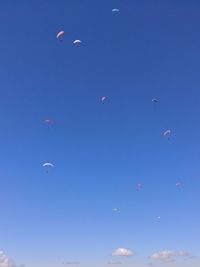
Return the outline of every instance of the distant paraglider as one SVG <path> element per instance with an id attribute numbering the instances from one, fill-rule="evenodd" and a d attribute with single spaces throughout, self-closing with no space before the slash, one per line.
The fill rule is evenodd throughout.
<path id="1" fill-rule="evenodd" d="M 169 139 L 169 138 L 171 135 L 171 130 L 169 129 L 167 130 L 165 130 L 163 134 L 163 136 Z"/>
<path id="2" fill-rule="evenodd" d="M 158 104 L 158 99 L 157 98 L 153 98 L 152 101 L 152 102 L 156 104 L 157 102 Z"/>
<path id="3" fill-rule="evenodd" d="M 55 165 L 49 162 L 47 162 L 42 165 L 44 168 L 45 168 L 47 173 L 48 173 L 49 169 L 55 166 Z"/>
<path id="4" fill-rule="evenodd" d="M 77 39 L 78 40 L 74 40 L 73 43 L 74 44 L 81 44 L 83 42 L 81 40 Z"/>
<path id="5" fill-rule="evenodd" d="M 176 187 L 179 188 L 181 187 L 181 182 L 179 181 L 176 182 Z"/>
<path id="6" fill-rule="evenodd" d="M 64 31 L 62 31 L 64 30 L 60 31 L 56 34 L 56 38 L 58 39 L 62 39 L 60 38 L 64 35 Z"/>
<path id="7" fill-rule="evenodd" d="M 51 119 L 45 119 L 44 121 L 45 123 L 50 125 L 54 123 L 55 122 Z"/>
<path id="8" fill-rule="evenodd" d="M 160 222 L 161 218 L 161 216 L 157 216 L 155 222 L 158 223 Z"/>
<path id="9" fill-rule="evenodd" d="M 115 13 L 119 13 L 120 10 L 116 8 L 115 8 L 111 10 L 113 11 L 111 12 Z"/>
<path id="10" fill-rule="evenodd" d="M 105 103 L 104 102 L 108 99 L 107 98 L 106 96 L 102 96 L 101 98 L 101 102 Z"/>
<path id="11" fill-rule="evenodd" d="M 115 213 L 119 212 L 118 211 L 118 208 L 114 208 L 111 210 Z"/>
<path id="12" fill-rule="evenodd" d="M 142 189 L 143 185 L 140 183 L 139 182 L 136 186 L 136 188 L 138 191 Z"/>
<path id="13" fill-rule="evenodd" d="M 50 163 L 51 162 L 47 162 L 45 163 L 41 166 L 46 167 L 48 166 L 49 167 L 54 167 L 54 164 Z"/>

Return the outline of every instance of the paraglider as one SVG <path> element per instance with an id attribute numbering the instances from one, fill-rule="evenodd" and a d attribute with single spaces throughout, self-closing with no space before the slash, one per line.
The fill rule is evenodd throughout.
<path id="1" fill-rule="evenodd" d="M 49 169 L 55 166 L 53 165 L 55 164 L 49 163 L 51 162 L 47 162 L 42 165 L 46 170 L 46 173 L 48 173 Z"/>
<path id="2" fill-rule="evenodd" d="M 157 98 L 153 98 L 152 101 L 154 103 L 158 103 L 158 99 Z"/>
<path id="3" fill-rule="evenodd" d="M 75 44 L 81 44 L 82 42 L 82 41 L 78 39 L 73 42 Z"/>
<path id="4" fill-rule="evenodd" d="M 156 217 L 154 222 L 156 223 L 160 223 L 161 219 L 161 216 L 158 216 Z"/>
<path id="5" fill-rule="evenodd" d="M 64 35 L 64 31 L 62 31 L 64 30 L 60 31 L 56 34 L 56 38 L 59 39 Z"/>
<path id="6" fill-rule="evenodd" d="M 104 102 L 108 99 L 106 98 L 108 97 L 104 96 L 102 98 L 101 96 L 101 101 Z"/>
<path id="7" fill-rule="evenodd" d="M 171 134 L 171 130 L 169 129 L 167 130 L 165 130 L 163 134 L 164 137 L 168 137 L 169 138 Z"/>
<path id="8" fill-rule="evenodd" d="M 50 163 L 51 162 L 47 162 L 42 165 L 44 167 L 50 166 L 48 167 L 54 167 L 54 164 Z"/>
<path id="9" fill-rule="evenodd" d="M 136 185 L 136 188 L 138 191 L 144 186 L 140 183 L 139 183 Z"/>
<path id="10" fill-rule="evenodd" d="M 181 182 L 179 181 L 176 182 L 176 186 L 178 189 L 181 185 Z"/>
<path id="11" fill-rule="evenodd" d="M 113 11 L 111 12 L 118 13 L 120 10 L 119 9 L 115 8 L 111 10 Z"/>
<path id="12" fill-rule="evenodd" d="M 113 208 L 112 211 L 114 212 L 118 212 L 118 209 L 117 208 Z"/>
<path id="13" fill-rule="evenodd" d="M 48 124 L 53 124 L 53 120 L 51 119 L 45 119 L 44 122 Z"/>

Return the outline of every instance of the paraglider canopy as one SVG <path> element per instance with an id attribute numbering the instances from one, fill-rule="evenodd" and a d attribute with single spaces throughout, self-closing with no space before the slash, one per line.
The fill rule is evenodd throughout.
<path id="1" fill-rule="evenodd" d="M 111 10 L 113 11 L 111 12 L 116 12 L 116 13 L 120 11 L 119 9 L 115 8 Z"/>
<path id="2" fill-rule="evenodd" d="M 169 129 L 164 131 L 163 136 L 166 137 L 171 135 L 171 130 Z"/>
<path id="3" fill-rule="evenodd" d="M 113 208 L 112 211 L 114 212 L 118 212 L 118 209 L 117 208 Z"/>
<path id="4" fill-rule="evenodd" d="M 102 96 L 101 99 L 102 102 L 106 102 L 104 101 L 108 98 L 106 96 Z"/>
<path id="5" fill-rule="evenodd" d="M 45 119 L 44 122 L 48 124 L 53 124 L 53 120 L 51 119 Z"/>
<path id="6" fill-rule="evenodd" d="M 47 162 L 45 163 L 41 166 L 46 167 L 48 166 L 49 167 L 54 167 L 54 164 L 50 163 L 51 162 Z"/>
<path id="7" fill-rule="evenodd" d="M 64 35 L 64 31 L 62 31 L 64 30 L 60 31 L 56 34 L 56 38 L 59 39 L 60 37 Z"/>
<path id="8" fill-rule="evenodd" d="M 82 41 L 78 39 L 76 41 L 75 39 L 73 43 L 75 44 L 79 44 L 83 42 Z"/>
<path id="9" fill-rule="evenodd" d="M 54 167 L 54 163 L 53 165 L 51 162 L 46 162 L 42 165 L 45 169 L 47 174 L 49 172 L 50 168 Z"/>
<path id="10" fill-rule="evenodd" d="M 158 103 L 158 99 L 157 98 L 153 98 L 152 101 L 154 103 Z"/>
<path id="11" fill-rule="evenodd" d="M 180 187 L 181 186 L 181 182 L 179 181 L 176 182 L 176 187 Z"/>

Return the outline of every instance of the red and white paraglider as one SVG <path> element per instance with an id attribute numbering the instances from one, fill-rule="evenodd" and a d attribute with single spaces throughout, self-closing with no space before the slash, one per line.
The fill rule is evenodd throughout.
<path id="1" fill-rule="evenodd" d="M 62 29 L 61 31 L 60 31 L 56 34 L 56 38 L 61 40 L 62 36 L 63 38 L 64 32 Z"/>

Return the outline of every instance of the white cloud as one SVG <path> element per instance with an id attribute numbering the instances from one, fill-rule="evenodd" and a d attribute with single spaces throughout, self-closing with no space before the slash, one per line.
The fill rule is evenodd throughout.
<path id="1" fill-rule="evenodd" d="M 168 250 L 165 250 L 156 252 L 153 254 L 151 256 L 152 259 L 159 260 L 166 262 L 170 262 L 174 261 L 174 258 L 179 257 L 188 257 L 189 255 L 189 253 L 182 251 L 176 251 Z"/>
<path id="2" fill-rule="evenodd" d="M 118 248 L 111 254 L 114 256 L 133 256 L 134 254 L 132 251 L 125 248 Z"/>
<path id="3" fill-rule="evenodd" d="M 14 267 L 14 265 L 12 261 L 5 255 L 3 251 L 0 251 L 0 267 Z"/>

